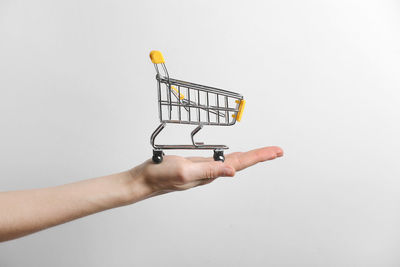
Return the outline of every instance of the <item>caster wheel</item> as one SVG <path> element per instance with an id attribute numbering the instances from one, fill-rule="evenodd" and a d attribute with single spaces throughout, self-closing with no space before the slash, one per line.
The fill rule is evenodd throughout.
<path id="1" fill-rule="evenodd" d="M 153 155 L 152 159 L 154 163 L 158 164 L 162 162 L 163 160 L 163 156 L 165 155 L 162 150 L 153 150 Z"/>
<path id="2" fill-rule="evenodd" d="M 222 150 L 214 150 L 214 154 L 213 157 L 215 161 L 220 161 L 224 162 L 225 159 L 224 155 L 224 151 Z"/>

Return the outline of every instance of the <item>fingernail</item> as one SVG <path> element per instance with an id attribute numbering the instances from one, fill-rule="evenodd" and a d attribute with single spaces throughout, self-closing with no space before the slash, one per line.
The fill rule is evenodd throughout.
<path id="1" fill-rule="evenodd" d="M 224 176 L 233 176 L 234 174 L 234 173 L 233 169 L 228 167 L 224 167 L 223 170 Z"/>

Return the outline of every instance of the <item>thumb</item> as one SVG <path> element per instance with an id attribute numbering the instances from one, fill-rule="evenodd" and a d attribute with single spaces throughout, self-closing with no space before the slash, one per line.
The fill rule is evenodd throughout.
<path id="1" fill-rule="evenodd" d="M 214 179 L 223 176 L 227 177 L 228 176 L 232 177 L 233 175 L 234 177 L 235 172 L 234 168 L 227 164 L 219 161 L 214 161 L 210 162 L 199 162 L 192 165 L 193 166 L 192 173 L 194 175 L 194 179 L 198 180 L 199 179 Z"/>

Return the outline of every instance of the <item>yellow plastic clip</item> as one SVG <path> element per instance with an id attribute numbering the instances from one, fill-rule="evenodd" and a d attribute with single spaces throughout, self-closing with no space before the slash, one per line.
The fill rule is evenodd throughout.
<path id="1" fill-rule="evenodd" d="M 242 117 L 246 101 L 242 99 L 243 100 L 238 100 L 234 101 L 238 104 L 239 104 L 239 109 L 237 113 L 237 115 L 233 114 L 232 117 L 235 118 L 236 116 L 236 119 L 239 123 L 240 122 Z"/>
<path id="2" fill-rule="evenodd" d="M 161 52 L 159 51 L 154 50 L 150 52 L 150 57 L 152 62 L 155 64 L 165 63 L 164 57 L 163 56 Z"/>
<path id="3" fill-rule="evenodd" d="M 174 95 L 178 96 L 179 92 L 177 88 L 173 86 L 171 86 L 171 90 L 172 89 L 177 93 Z M 180 92 L 179 99 L 182 100 L 185 98 L 183 94 L 181 93 Z"/>

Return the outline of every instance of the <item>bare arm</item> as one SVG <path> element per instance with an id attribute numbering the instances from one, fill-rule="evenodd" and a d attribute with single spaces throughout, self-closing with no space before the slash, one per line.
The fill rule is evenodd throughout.
<path id="1" fill-rule="evenodd" d="M 209 183 L 222 176 L 234 176 L 235 172 L 246 168 L 260 162 L 270 160 L 283 155 L 283 151 L 278 147 L 267 147 L 245 152 L 238 152 L 227 155 L 225 163 L 214 161 L 210 158 L 185 158 L 174 156 L 166 156 L 162 164 L 153 164 L 150 160 L 128 171 L 60 186 L 40 189 L 5 192 L 0 192 L 0 242 L 16 238 L 53 226 L 95 213 L 120 206 L 131 204 L 150 197 L 173 191 L 184 190 Z"/>

